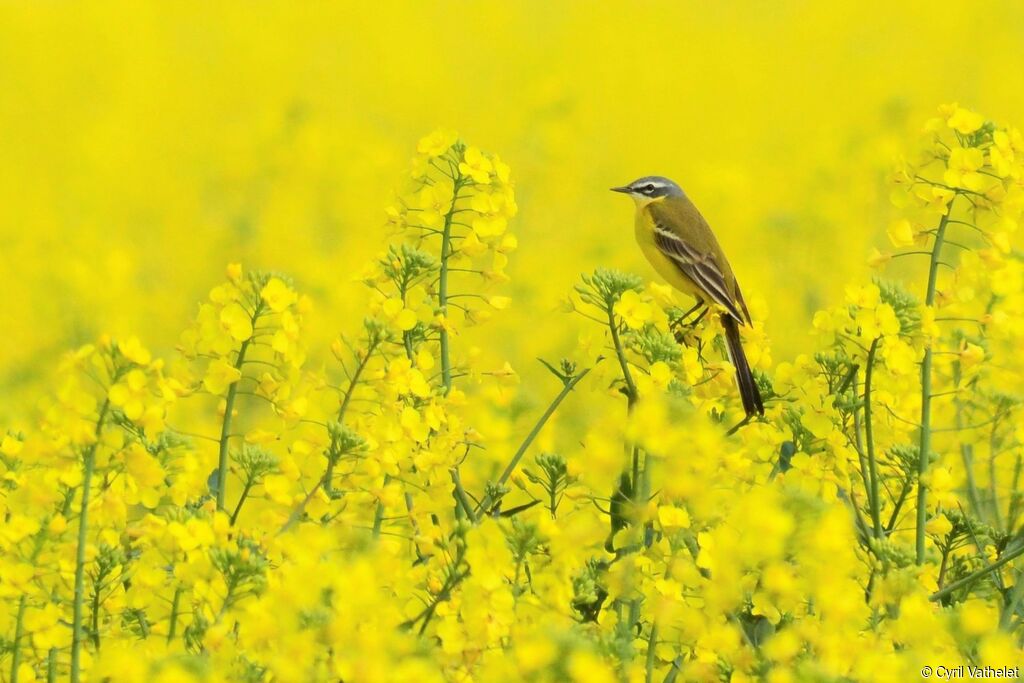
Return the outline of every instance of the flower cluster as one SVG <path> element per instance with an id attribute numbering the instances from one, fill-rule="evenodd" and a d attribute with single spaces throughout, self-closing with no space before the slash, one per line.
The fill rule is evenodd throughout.
<path id="1" fill-rule="evenodd" d="M 907 680 L 934 662 L 1019 666 L 1024 622 L 1020 400 L 1024 265 L 1011 243 L 1022 210 L 1024 153 L 1020 134 L 953 105 L 926 126 L 925 144 L 893 177 L 893 200 L 903 215 L 888 231 L 896 251 L 871 255 L 887 274 L 846 287 L 844 301 L 815 315 L 806 354 L 775 366 L 763 324 L 766 306 L 755 298 L 744 342 L 766 405 L 764 417 L 744 418 L 718 320 L 691 310 L 669 288 L 608 268 L 583 276 L 566 301 L 580 342 L 559 361 L 542 360 L 550 397 L 539 407 L 517 389 L 517 375 L 464 343 L 467 327 L 509 306 L 499 287 L 516 240 L 507 224 L 517 211 L 507 165 L 442 129 L 420 140 L 409 183 L 388 213 L 391 235 L 382 253 L 359 277 L 367 292 L 367 316 L 322 350 L 305 348 L 312 303 L 285 276 L 228 267 L 227 280 L 210 291 L 170 362 L 155 358 L 137 338 L 105 339 L 67 355 L 34 424 L 1 432 L 0 456 L 0 680 L 384 681 L 859 680 Z"/>

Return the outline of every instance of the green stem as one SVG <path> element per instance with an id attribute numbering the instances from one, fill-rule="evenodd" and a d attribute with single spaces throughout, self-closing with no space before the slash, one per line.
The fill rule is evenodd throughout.
<path id="1" fill-rule="evenodd" d="M 344 418 L 356 387 L 378 344 L 378 340 L 374 339 L 369 343 L 365 356 L 362 357 L 353 374 L 339 409 L 336 420 L 340 424 L 344 424 Z M 328 454 L 328 462 L 324 478 L 326 488 L 329 492 L 332 488 L 331 483 L 337 456 L 334 452 L 336 445 L 336 439 L 332 439 L 331 448 Z"/>
<path id="2" fill-rule="evenodd" d="M 979 495 L 974 476 L 974 460 L 973 445 L 961 439 L 960 448 L 966 478 L 968 499 L 974 512 L 980 520 L 985 521 L 985 516 L 981 507 Z M 955 417 L 957 430 L 962 431 L 965 425 L 963 415 L 963 402 L 956 398 L 955 403 Z M 959 388 L 961 380 L 961 369 L 960 364 L 956 362 L 954 370 L 954 385 Z"/>
<path id="3" fill-rule="evenodd" d="M 462 484 L 460 475 L 457 466 L 450 469 L 451 478 L 455 489 L 455 494 L 458 507 L 464 512 L 471 522 L 476 523 L 477 519 L 473 509 L 472 504 Z"/>
<path id="4" fill-rule="evenodd" d="M 946 597 L 955 591 L 972 583 L 979 578 L 1000 568 L 1024 553 L 1024 541 L 1013 550 L 1005 553 L 996 561 L 946 586 L 940 590 L 932 594 L 929 599 L 932 601 L 938 601 Z"/>
<path id="5" fill-rule="evenodd" d="M 27 607 L 27 596 L 23 594 L 19 599 L 16 622 L 15 634 L 13 644 L 11 676 L 10 677 L 11 683 L 18 683 L 19 677 L 19 671 L 21 663 L 21 656 L 20 643 L 24 636 L 24 617 Z"/>
<path id="6" fill-rule="evenodd" d="M 233 417 L 234 404 L 236 399 L 239 382 L 235 381 L 229 386 L 225 404 L 225 410 L 219 442 L 219 451 L 217 477 L 217 490 L 216 501 L 218 510 L 225 511 L 225 499 L 229 442 L 231 425 Z M 252 338 L 243 341 L 238 352 L 234 368 L 240 372 L 245 359 L 245 356 Z M 253 326 L 260 311 L 260 307 L 258 304 L 253 316 Z"/>
<path id="7" fill-rule="evenodd" d="M 608 322 L 616 355 L 622 371 L 624 381 L 626 385 L 626 392 L 628 403 L 628 407 L 631 409 L 638 399 L 638 394 L 637 389 L 632 377 L 618 330 L 618 326 L 615 318 L 613 306 L 609 305 L 607 309 L 608 318 Z"/>
<path id="8" fill-rule="evenodd" d="M 1000 628 L 1007 631 L 1013 631 L 1012 625 L 1013 617 L 1016 613 L 1022 599 L 1024 599 L 1024 576 L 1020 572 L 1015 578 L 1014 585 L 1006 601 L 1000 620 Z"/>
<path id="9" fill-rule="evenodd" d="M 21 662 L 21 656 L 20 643 L 24 636 L 24 616 L 27 609 L 27 595 L 23 594 L 19 599 L 14 640 L 12 644 L 12 664 L 11 683 L 17 683 L 19 676 L 19 670 Z M 33 548 L 30 558 L 30 564 L 34 565 L 43 547 L 45 540 L 46 522 L 35 536 Z"/>
<path id="10" fill-rule="evenodd" d="M 1008 510 L 1008 518 L 1006 528 L 1010 530 L 1015 529 L 1021 500 L 1021 493 L 1018 489 L 1023 465 L 1022 457 L 1019 453 L 1016 458 L 1012 483 L 1010 488 L 1011 494 L 1011 499 Z"/>
<path id="11" fill-rule="evenodd" d="M 82 620 L 83 616 L 85 555 L 87 539 L 88 507 L 92 477 L 95 463 L 95 456 L 94 449 L 90 448 L 85 457 L 84 470 L 82 485 L 82 502 L 80 511 L 78 541 L 76 556 L 76 566 L 74 583 L 73 616 L 72 628 L 73 632 L 71 670 L 71 683 L 77 683 L 80 679 L 80 653 L 82 638 Z"/>
<path id="12" fill-rule="evenodd" d="M 250 480 L 245 483 L 236 506 L 230 518 L 230 525 L 234 526 L 244 503 L 254 483 Z"/>
<path id="13" fill-rule="evenodd" d="M 925 545 L 925 537 L 927 490 L 923 480 L 928 468 L 931 445 L 931 412 L 932 348 L 930 342 L 926 347 L 921 366 L 921 376 L 922 396 L 918 466 L 917 470 L 918 480 L 916 542 L 916 563 L 920 565 L 924 563 Z M 942 247 L 946 229 L 952 209 L 952 203 L 942 218 L 937 229 L 931 256 L 925 302 L 926 306 L 932 306 L 935 299 L 937 276 Z"/>
<path id="14" fill-rule="evenodd" d="M 653 674 L 656 655 L 656 649 L 659 627 L 657 621 L 653 621 L 650 630 L 647 647 L 645 666 L 645 683 L 650 683 L 653 679 Z M 671 570 L 667 568 L 664 578 L 667 580 L 671 578 Z"/>
<path id="15" fill-rule="evenodd" d="M 448 261 L 451 250 L 452 227 L 459 191 L 461 187 L 463 178 L 459 173 L 454 179 L 451 204 L 444 218 L 444 223 L 442 233 L 441 260 L 438 289 L 438 303 L 441 313 L 447 320 L 448 288 L 448 280 L 449 268 Z M 442 379 L 445 395 L 452 389 L 452 374 L 449 336 L 447 330 L 443 325 L 440 330 L 440 350 L 442 369 Z"/>
<path id="16" fill-rule="evenodd" d="M 853 414 L 854 443 L 857 453 L 859 466 L 859 470 L 865 489 L 866 494 L 870 497 L 870 479 L 868 471 L 868 465 L 863 442 L 860 417 L 860 411 L 855 408 Z M 855 398 L 858 394 L 858 385 L 855 372 L 856 368 L 852 380 L 852 388 Z"/>
<path id="17" fill-rule="evenodd" d="M 91 637 L 95 649 L 98 653 L 100 649 L 99 621 L 101 581 L 102 575 L 96 577 L 94 586 L 94 590 L 92 602 L 92 613 L 91 617 L 92 627 Z"/>
<path id="18" fill-rule="evenodd" d="M 179 614 L 181 596 L 182 592 L 182 588 L 179 584 L 175 589 L 172 601 L 167 638 L 167 643 L 171 643 L 176 635 L 177 622 Z"/>
<path id="19" fill-rule="evenodd" d="M 651 683 L 653 679 L 653 675 L 655 660 L 655 647 L 657 642 L 658 632 L 658 624 L 654 622 L 651 626 L 647 646 L 645 666 L 645 683 Z"/>
<path id="20" fill-rule="evenodd" d="M 997 488 L 997 481 L 996 460 L 999 444 L 997 440 L 997 432 L 999 425 L 999 418 L 998 415 L 993 419 L 989 440 L 989 493 L 993 514 L 993 526 L 997 529 L 1003 528 L 1003 524 Z"/>
<path id="21" fill-rule="evenodd" d="M 864 393 L 864 422 L 870 482 L 869 503 L 874 535 L 876 539 L 882 538 L 882 527 L 880 513 L 879 475 L 878 475 L 873 433 L 873 425 L 871 395 L 874 363 L 878 344 L 880 338 L 874 338 L 868 352 L 865 374 Z"/>
<path id="22" fill-rule="evenodd" d="M 901 487 L 901 491 L 899 497 L 897 498 L 888 522 L 885 526 L 886 535 L 891 534 L 898 520 L 899 513 L 907 497 L 912 486 L 913 475 L 908 473 Z"/>
<path id="23" fill-rule="evenodd" d="M 71 663 L 71 683 L 79 683 L 81 676 L 82 623 L 84 606 L 84 590 L 86 546 L 88 538 L 88 509 L 91 492 L 91 480 L 94 472 L 96 451 L 102 434 L 103 427 L 109 407 L 109 398 L 103 404 L 98 417 L 94 434 L 96 439 L 85 452 L 83 464 L 82 497 L 80 509 L 74 582 Z"/>
<path id="24" fill-rule="evenodd" d="M 57 677 L 57 648 L 49 648 L 47 663 L 47 683 L 56 683 Z"/>
<path id="25" fill-rule="evenodd" d="M 382 501 L 378 501 L 375 511 L 372 532 L 373 539 L 379 539 L 384 513 L 384 505 Z M 384 481 L 384 486 L 387 486 L 391 479 L 390 474 L 385 474 Z"/>
<path id="26" fill-rule="evenodd" d="M 573 377 L 565 383 L 561 391 L 548 407 L 517 450 L 496 483 L 495 489 L 500 489 L 507 481 L 529 447 L 561 403 L 581 380 L 590 372 L 589 367 Z M 490 495 L 486 495 L 477 507 L 475 513 L 477 515 L 486 510 L 492 501 Z"/>

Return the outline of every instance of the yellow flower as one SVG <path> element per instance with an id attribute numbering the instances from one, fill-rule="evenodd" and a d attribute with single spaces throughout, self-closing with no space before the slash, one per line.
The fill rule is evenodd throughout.
<path id="1" fill-rule="evenodd" d="M 845 299 L 848 304 L 862 308 L 873 308 L 880 303 L 880 290 L 877 285 L 872 283 L 864 285 L 850 285 L 845 288 Z"/>
<path id="2" fill-rule="evenodd" d="M 292 502 L 291 487 L 291 483 L 287 477 L 281 474 L 269 474 L 264 479 L 262 483 L 268 498 L 277 503 L 284 505 L 288 505 Z"/>
<path id="3" fill-rule="evenodd" d="M 973 599 L 965 602 L 960 608 L 959 625 L 962 632 L 969 637 L 976 637 L 997 630 L 999 625 L 999 609 L 994 605 L 981 599 Z"/>
<path id="4" fill-rule="evenodd" d="M 958 187 L 962 187 L 979 193 L 992 184 L 993 179 L 978 172 L 984 164 L 984 153 L 978 148 L 968 148 L 956 147 L 951 152 L 947 163 L 948 167 L 943 177 L 947 185 Z"/>
<path id="5" fill-rule="evenodd" d="M 241 371 L 222 359 L 214 359 L 208 366 L 207 371 L 202 381 L 204 388 L 209 392 L 216 395 L 222 394 L 227 390 L 228 386 L 240 380 L 241 376 Z"/>
<path id="6" fill-rule="evenodd" d="M 879 268 L 892 260 L 892 254 L 887 252 L 885 254 L 876 248 L 872 248 L 867 260 L 868 265 L 872 268 Z"/>
<path id="7" fill-rule="evenodd" d="M 507 228 L 507 219 L 501 216 L 493 216 L 489 217 L 481 216 L 472 220 L 472 228 L 474 233 L 481 238 L 485 238 L 496 237 L 503 234 Z"/>
<path id="8" fill-rule="evenodd" d="M 122 355 L 127 359 L 139 365 L 148 365 L 152 359 L 150 352 L 142 346 L 138 338 L 133 336 L 128 339 L 124 342 L 119 344 L 118 348 Z"/>
<path id="9" fill-rule="evenodd" d="M 685 509 L 680 507 L 663 505 L 658 507 L 658 519 L 662 527 L 667 530 L 672 530 L 682 528 L 690 528 L 691 523 L 689 514 Z"/>
<path id="10" fill-rule="evenodd" d="M 490 180 L 490 175 L 493 169 L 491 161 L 476 147 L 470 146 L 464 151 L 463 160 L 459 165 L 459 170 L 462 175 L 470 177 L 475 182 L 479 184 L 487 184 Z"/>
<path id="11" fill-rule="evenodd" d="M 640 294 L 632 290 L 624 292 L 613 309 L 617 315 L 623 319 L 627 326 L 633 329 L 639 329 L 654 318 L 654 307 L 649 303 L 642 300 Z"/>
<path id="12" fill-rule="evenodd" d="M 16 456 L 23 450 L 23 442 L 9 434 L 6 434 L 0 442 L 0 453 L 11 457 Z"/>
<path id="13" fill-rule="evenodd" d="M 506 296 L 492 296 L 488 298 L 488 303 L 494 308 L 498 310 L 505 310 L 511 303 L 511 298 Z"/>
<path id="14" fill-rule="evenodd" d="M 1014 169 L 1014 163 L 1016 155 L 1008 133 L 1006 131 L 998 130 L 993 133 L 993 144 L 989 149 L 989 159 L 995 173 L 1001 177 L 1005 177 L 1013 175 Z"/>
<path id="15" fill-rule="evenodd" d="M 253 330 L 250 317 L 238 303 L 231 303 L 222 309 L 219 315 L 220 322 L 223 327 L 233 339 L 240 342 L 248 339 L 252 336 Z"/>
<path id="16" fill-rule="evenodd" d="M 968 369 L 978 365 L 984 361 L 985 357 L 985 352 L 983 348 L 967 341 L 962 343 L 959 353 L 960 363 L 964 369 Z"/>
<path id="17" fill-rule="evenodd" d="M 112 405 L 119 407 L 130 420 L 138 420 L 143 414 L 145 410 L 145 401 L 148 395 L 147 378 L 144 372 L 138 369 L 133 369 L 127 373 L 122 380 L 110 388 L 108 396 Z"/>
<path id="18" fill-rule="evenodd" d="M 481 241 L 478 236 L 478 234 L 475 230 L 469 232 L 460 244 L 460 251 L 468 257 L 473 258 L 481 255 L 487 252 L 490 248 L 487 244 Z"/>
<path id="19" fill-rule="evenodd" d="M 882 354 L 886 367 L 895 374 L 902 375 L 911 375 L 916 371 L 917 354 L 912 346 L 905 341 L 897 337 L 888 337 L 882 347 Z"/>
<path id="20" fill-rule="evenodd" d="M 914 244 L 916 238 L 916 234 L 909 220 L 905 219 L 899 219 L 891 223 L 887 233 L 892 244 L 898 248 L 908 247 Z"/>
<path id="21" fill-rule="evenodd" d="M 417 195 L 417 206 L 419 210 L 415 214 L 415 224 L 429 228 L 440 229 L 443 225 L 447 214 L 450 210 L 452 205 L 453 187 L 450 182 L 439 182 L 432 185 L 424 186 Z"/>
<path id="22" fill-rule="evenodd" d="M 261 299 L 275 312 L 282 312 L 297 301 L 297 294 L 280 279 L 272 276 L 260 292 Z"/>
<path id="23" fill-rule="evenodd" d="M 935 503 L 944 507 L 955 507 L 957 504 L 957 497 L 953 490 L 955 483 L 948 469 L 942 466 L 933 466 L 923 477 L 929 493 Z"/>
<path id="24" fill-rule="evenodd" d="M 457 141 L 458 137 L 456 132 L 448 129 L 438 128 L 420 140 L 417 145 L 417 152 L 431 158 L 437 157 L 443 155 Z"/>
<path id="25" fill-rule="evenodd" d="M 985 122 L 984 117 L 977 113 L 961 107 L 956 106 L 954 112 L 947 120 L 947 125 L 962 134 L 967 135 L 977 131 Z"/>
<path id="26" fill-rule="evenodd" d="M 385 317 L 400 331 L 407 331 L 415 327 L 417 320 L 416 314 L 413 310 L 406 308 L 404 302 L 400 299 L 392 298 L 384 301 L 381 310 Z"/>
<path id="27" fill-rule="evenodd" d="M 944 538 L 952 529 L 952 524 L 945 514 L 940 514 L 927 521 L 925 529 L 928 533 L 937 538 Z"/>

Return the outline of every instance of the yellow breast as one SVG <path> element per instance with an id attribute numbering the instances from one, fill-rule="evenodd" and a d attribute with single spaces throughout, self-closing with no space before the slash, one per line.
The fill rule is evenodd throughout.
<path id="1" fill-rule="evenodd" d="M 700 291 L 692 281 L 680 271 L 670 258 L 664 255 L 655 243 L 654 223 L 650 214 L 645 208 L 646 204 L 637 206 L 637 210 L 635 222 L 635 231 L 636 239 L 644 255 L 660 276 L 677 290 L 701 300 Z"/>

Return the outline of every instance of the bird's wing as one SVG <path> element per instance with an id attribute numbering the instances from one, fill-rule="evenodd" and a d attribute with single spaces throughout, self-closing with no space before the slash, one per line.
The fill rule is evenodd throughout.
<path id="1" fill-rule="evenodd" d="M 741 324 L 747 322 L 730 294 L 726 279 L 712 251 L 699 249 L 678 235 L 660 213 L 652 210 L 651 215 L 654 221 L 654 239 L 657 247 L 681 272 L 695 283 L 712 301 L 721 305 Z"/>

